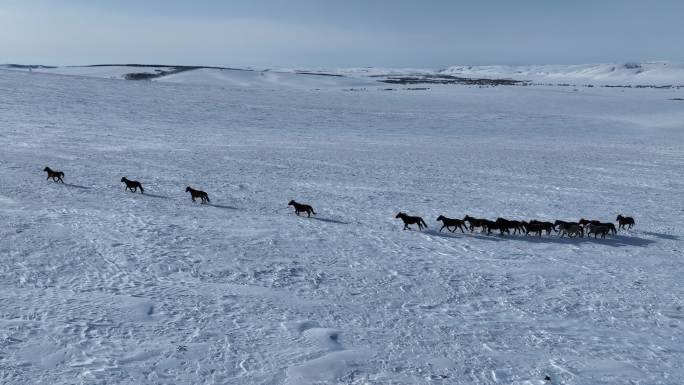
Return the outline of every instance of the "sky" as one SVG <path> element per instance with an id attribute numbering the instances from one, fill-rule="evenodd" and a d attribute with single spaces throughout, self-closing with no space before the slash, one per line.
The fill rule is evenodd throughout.
<path id="1" fill-rule="evenodd" d="M 130 63 L 270 67 L 363 67 L 367 66 L 441 68 L 449 65 L 622 63 L 661 60 L 684 62 L 684 48 L 681 43 L 684 32 L 684 0 L 424 0 L 420 1 L 396 0 L 194 0 L 0 0 L 0 63 L 63 65 Z"/>

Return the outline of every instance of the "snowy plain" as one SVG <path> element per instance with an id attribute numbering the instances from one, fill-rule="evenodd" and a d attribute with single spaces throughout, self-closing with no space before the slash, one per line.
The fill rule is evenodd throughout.
<path id="1" fill-rule="evenodd" d="M 0 70 L 0 315 L 0 383 L 7 384 L 678 384 L 684 383 L 684 271 L 682 217 L 684 213 L 684 100 L 684 90 L 529 87 L 430 86 L 430 90 L 385 90 L 382 84 L 355 91 L 303 81 L 296 87 L 262 87 L 201 77 L 199 72 L 175 74 L 196 77 L 181 82 L 137 81 Z M 438 233 L 437 215 L 577 220 L 581 217 L 613 221 L 619 212 L 636 217 L 637 228 L 606 240 Z M 428 231 L 403 231 L 394 216 L 399 210 L 426 218 Z M 286 205 L 291 198 L 314 205 L 316 218 L 297 218 Z M 212 205 L 193 204 L 184 189 L 188 185 L 208 191 Z M 46 165 L 66 172 L 65 185 L 48 182 L 42 170 Z M 146 194 L 124 192 L 121 176 L 142 181 Z"/>

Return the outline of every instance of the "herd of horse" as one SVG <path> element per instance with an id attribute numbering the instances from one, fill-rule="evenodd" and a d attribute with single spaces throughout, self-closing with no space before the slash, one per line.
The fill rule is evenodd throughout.
<path id="1" fill-rule="evenodd" d="M 445 228 L 452 233 L 459 229 L 463 233 L 468 229 L 471 233 L 476 229 L 481 229 L 481 232 L 491 236 L 493 231 L 498 231 L 499 235 L 510 234 L 532 234 L 541 237 L 544 232 L 549 235 L 553 232 L 558 233 L 562 237 L 567 236 L 571 238 L 578 237 L 591 236 L 604 238 L 608 235 L 615 235 L 619 229 L 629 230 L 635 225 L 634 218 L 618 215 L 616 219 L 618 226 L 610 222 L 602 222 L 598 220 L 588 220 L 583 218 L 576 222 L 558 220 L 551 222 L 535 220 L 525 221 L 511 220 L 503 218 L 498 218 L 494 221 L 482 218 L 476 218 L 466 215 L 463 219 L 451 218 L 440 215 L 436 220 L 443 223 L 440 232 Z M 403 220 L 405 230 L 410 229 L 410 225 L 417 225 L 419 230 L 428 226 L 420 216 L 410 216 L 400 211 L 395 218 Z"/>
<path id="2" fill-rule="evenodd" d="M 498 231 L 499 235 L 510 234 L 532 234 L 541 237 L 544 232 L 549 236 L 552 232 L 559 233 L 561 237 L 567 236 L 571 238 L 578 237 L 591 236 L 604 238 L 608 235 L 615 235 L 619 229 L 630 229 L 636 224 L 633 218 L 620 215 L 616 217 L 617 227 L 611 222 L 602 222 L 598 220 L 588 220 L 583 218 L 576 222 L 557 220 L 553 223 L 539 220 L 521 221 L 498 218 L 494 221 L 482 218 L 476 218 L 466 215 L 463 219 L 451 218 L 440 215 L 436 220 L 443 223 L 440 232 L 445 228 L 452 233 L 459 229 L 463 234 L 467 228 L 471 233 L 476 229 L 480 229 L 482 233 L 489 235 L 494 231 Z M 419 230 L 428 227 L 421 216 L 412 216 L 400 211 L 395 217 L 402 220 L 404 224 L 404 230 L 411 229 L 410 225 L 417 225 Z M 293 206 L 296 216 L 305 213 L 309 217 L 316 214 L 312 206 L 291 200 L 287 206 Z M 190 193 L 193 203 L 199 198 L 202 204 L 211 202 L 207 193 L 188 186 L 185 191 Z M 124 190 L 129 190 L 134 193 L 138 190 L 144 195 L 144 190 L 141 182 L 122 177 L 121 182 L 125 184 Z M 43 171 L 47 173 L 47 180 L 51 179 L 55 182 L 64 183 L 64 172 L 45 167 Z"/>

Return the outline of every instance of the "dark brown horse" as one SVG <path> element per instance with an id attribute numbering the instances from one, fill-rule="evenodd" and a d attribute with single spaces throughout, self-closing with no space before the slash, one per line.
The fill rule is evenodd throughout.
<path id="1" fill-rule="evenodd" d="M 575 225 L 579 227 L 580 234 L 580 238 L 584 236 L 584 230 L 583 225 L 582 225 L 578 222 L 569 222 L 560 220 L 556 220 L 554 223 L 554 228 L 557 227 L 559 232 L 562 232 L 564 228 L 567 229 L 565 230 L 573 228 L 571 226 Z"/>
<path id="2" fill-rule="evenodd" d="M 553 229 L 553 224 L 549 222 L 542 222 L 534 220 L 529 222 L 522 221 L 522 224 L 526 235 L 529 235 L 529 233 L 533 233 L 541 237 L 543 231 L 546 231 L 547 235 L 549 235 Z"/>
<path id="3" fill-rule="evenodd" d="M 397 218 L 401 218 L 404 224 L 404 230 L 409 229 L 410 229 L 409 225 L 416 224 L 418 225 L 420 231 L 421 230 L 423 229 L 423 226 L 428 227 L 427 225 L 421 217 L 415 216 L 410 216 L 402 212 L 400 212 L 394 217 Z"/>
<path id="4" fill-rule="evenodd" d="M 567 235 L 571 238 L 579 236 L 579 237 L 583 237 L 583 228 L 577 223 L 572 223 L 560 221 L 564 223 L 558 224 L 559 228 L 560 235 L 561 239 L 564 235 Z"/>
<path id="5" fill-rule="evenodd" d="M 506 227 L 507 230 L 513 229 L 513 234 L 517 234 L 518 232 L 522 233 L 523 231 L 522 224 L 520 221 L 510 220 L 508 220 L 500 217 L 496 219 L 496 223 L 500 224 L 502 226 Z M 510 230 L 506 232 L 510 233 Z"/>
<path id="6" fill-rule="evenodd" d="M 463 234 L 464 232 L 464 227 L 466 227 L 465 223 L 463 220 L 450 218 L 441 215 L 435 220 L 443 222 L 443 225 L 439 231 L 441 232 L 443 228 L 445 228 L 446 227 L 448 231 L 455 232 L 457 228 L 461 230 Z M 450 227 L 453 227 L 453 230 L 450 229 Z"/>
<path id="7" fill-rule="evenodd" d="M 597 220 L 589 220 L 582 218 L 577 222 L 584 227 L 588 226 L 590 224 L 600 224 L 601 222 Z"/>
<path id="8" fill-rule="evenodd" d="M 614 235 L 618 234 L 617 233 L 617 230 L 615 225 L 613 223 L 607 222 L 600 222 L 596 223 L 591 223 L 591 225 L 607 227 L 610 230 L 608 231 Z"/>
<path id="9" fill-rule="evenodd" d="M 295 214 L 299 216 L 301 212 L 306 212 L 308 218 L 311 214 L 316 215 L 316 214 L 312 206 L 307 204 L 301 204 L 292 200 L 288 203 L 288 206 L 293 206 L 295 210 Z"/>
<path id="10" fill-rule="evenodd" d="M 588 236 L 589 236 L 594 233 L 594 238 L 598 237 L 596 236 L 601 234 L 601 238 L 605 238 L 607 234 L 608 234 L 612 231 L 609 226 L 592 224 L 589 224 L 588 231 Z"/>
<path id="11" fill-rule="evenodd" d="M 138 188 L 139 189 L 140 189 L 141 194 L 144 194 L 144 190 L 140 182 L 138 181 L 134 181 L 130 180 L 125 177 L 122 177 L 121 180 L 122 183 L 125 183 L 125 190 L 129 190 L 132 192 L 136 192 Z"/>
<path id="12" fill-rule="evenodd" d="M 631 217 L 627 217 L 620 215 L 618 215 L 616 219 L 616 220 L 619 224 L 618 229 L 625 229 L 625 226 L 627 226 L 627 229 L 631 229 L 635 224 L 635 220 Z"/>
<path id="13" fill-rule="evenodd" d="M 202 204 L 207 203 L 205 202 L 210 202 L 210 200 L 207 193 L 206 192 L 194 189 L 188 186 L 185 191 L 190 192 L 192 201 L 195 202 L 196 198 L 200 198 Z"/>
<path id="14" fill-rule="evenodd" d="M 50 179 L 51 177 L 54 182 L 60 182 L 64 183 L 63 179 L 64 175 L 64 172 L 53 170 L 49 167 L 45 167 L 43 171 L 47 172 L 47 176 L 46 180 Z"/>
<path id="15" fill-rule="evenodd" d="M 483 228 L 483 230 L 486 230 L 487 235 L 491 235 L 493 229 L 494 230 L 498 230 L 500 235 L 504 235 L 504 232 L 510 234 L 510 232 L 507 226 L 501 222 L 497 222 L 489 220 L 485 220 L 482 222 Z"/>
<path id="16" fill-rule="evenodd" d="M 468 215 L 466 215 L 463 220 L 468 222 L 470 226 L 469 225 L 470 232 L 473 232 L 474 228 L 478 227 L 482 227 L 484 232 L 485 230 L 484 226 L 488 220 L 487 219 L 477 218 L 472 217 Z"/>

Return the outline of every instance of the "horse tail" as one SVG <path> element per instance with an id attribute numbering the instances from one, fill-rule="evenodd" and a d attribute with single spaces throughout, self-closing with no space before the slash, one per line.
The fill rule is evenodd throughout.
<path id="1" fill-rule="evenodd" d="M 311 210 L 312 214 L 317 215 L 313 208 L 311 208 Z"/>
<path id="2" fill-rule="evenodd" d="M 209 198 L 208 194 L 205 194 L 205 195 L 207 202 L 211 202 Z"/>
<path id="3" fill-rule="evenodd" d="M 422 218 L 420 220 L 423 225 L 427 228 L 428 226 Z"/>
<path id="4" fill-rule="evenodd" d="M 138 185 L 139 189 L 140 187 L 141 193 L 144 193 L 144 189 L 142 185 L 140 184 Z"/>

